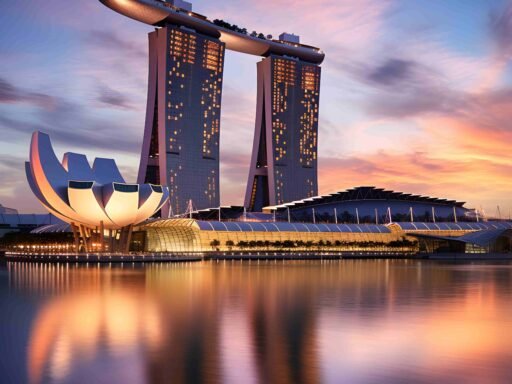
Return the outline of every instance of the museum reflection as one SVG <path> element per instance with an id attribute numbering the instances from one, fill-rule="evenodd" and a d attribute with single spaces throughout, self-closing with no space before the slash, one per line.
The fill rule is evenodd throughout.
<path id="1" fill-rule="evenodd" d="M 332 369 L 349 370 L 361 364 L 385 364 L 391 369 L 401 359 L 416 359 L 415 364 L 435 364 L 435 352 L 448 351 L 454 361 L 468 357 L 490 359 L 498 352 L 510 357 L 511 349 L 498 337 L 488 317 L 511 315 L 502 301 L 510 298 L 511 268 L 472 271 L 470 267 L 435 265 L 409 261 L 345 261 L 341 262 L 234 263 L 230 262 L 111 267 L 26 264 L 8 264 L 10 289 L 19 294 L 38 295 L 41 305 L 33 321 L 27 348 L 27 368 L 31 382 L 98 382 L 108 376 L 124 382 L 181 383 L 253 382 L 258 383 L 318 383 L 330 378 L 334 381 Z M 414 347 L 418 354 L 403 355 L 403 350 Z M 486 320 L 477 315 L 483 310 L 487 311 Z M 371 351 L 361 348 L 372 345 Z"/>

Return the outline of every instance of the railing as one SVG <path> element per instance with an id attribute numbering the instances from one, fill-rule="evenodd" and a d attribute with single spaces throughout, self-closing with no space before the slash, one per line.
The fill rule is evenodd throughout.
<path id="1" fill-rule="evenodd" d="M 169 3 L 167 3 L 161 0 L 154 0 L 156 5 L 169 9 L 177 13 L 184 14 L 199 19 L 208 23 L 227 30 L 237 33 L 246 37 L 252 37 L 271 42 L 276 43 L 297 47 L 309 49 L 319 53 L 323 53 L 319 48 L 299 43 L 295 43 L 281 40 L 277 40 L 273 39 L 271 35 L 266 36 L 262 33 L 254 33 L 256 32 L 248 33 L 247 28 L 238 27 L 237 25 L 233 25 L 223 20 L 217 19 L 212 20 L 214 21 L 209 20 L 206 16 L 177 7 Z"/>
<path id="2" fill-rule="evenodd" d="M 409 251 L 339 251 L 294 251 L 290 252 L 268 251 L 253 252 L 249 251 L 244 252 L 238 251 L 228 251 L 226 252 L 211 252 L 206 255 L 205 258 L 222 260 L 225 259 L 307 259 L 324 259 L 335 258 L 339 259 L 348 258 L 409 258 L 417 256 L 417 252 Z"/>
<path id="3" fill-rule="evenodd" d="M 5 252 L 5 259 L 12 261 L 54 262 L 101 263 L 138 262 L 167 262 L 213 260 L 251 260 L 280 259 L 284 260 L 289 259 L 333 259 L 356 258 L 411 258 L 421 256 L 416 251 L 407 251 L 283 251 L 220 251 L 198 252 L 175 252 L 171 253 L 161 252 L 148 252 L 142 253 L 138 252 L 122 253 L 70 253 L 32 252 Z"/>
<path id="4" fill-rule="evenodd" d="M 92 262 L 108 263 L 121 262 L 160 262 L 165 261 L 169 262 L 176 261 L 198 261 L 203 260 L 204 254 L 199 252 L 181 253 L 140 253 L 136 252 L 122 253 L 61 253 L 39 252 L 6 252 L 5 257 L 7 260 L 16 261 L 51 262 L 79 262 L 83 263 Z"/>

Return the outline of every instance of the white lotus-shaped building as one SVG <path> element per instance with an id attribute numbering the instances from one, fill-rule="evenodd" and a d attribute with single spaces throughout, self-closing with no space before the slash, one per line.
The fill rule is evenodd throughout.
<path id="1" fill-rule="evenodd" d="M 32 134 L 30 153 L 30 161 L 26 163 L 26 173 L 30 187 L 38 199 L 48 211 L 73 226 L 92 229 L 99 228 L 114 230 L 137 224 L 149 218 L 162 207 L 169 195 L 167 187 L 150 184 L 127 184 L 120 173 L 114 159 L 96 158 L 91 168 L 85 155 L 73 153 L 65 153 L 61 163 L 54 152 L 48 135 L 37 131 Z"/>

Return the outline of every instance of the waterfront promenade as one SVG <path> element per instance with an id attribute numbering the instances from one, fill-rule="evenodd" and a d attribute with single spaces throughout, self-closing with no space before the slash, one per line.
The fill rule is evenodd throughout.
<path id="1" fill-rule="evenodd" d="M 207 260 L 236 260 L 240 261 L 263 260 L 330 260 L 353 259 L 409 259 L 413 260 L 422 259 L 453 261 L 496 260 L 512 260 L 512 253 L 473 254 L 467 253 L 440 253 L 432 254 L 409 252 L 353 252 L 216 252 L 194 253 L 136 253 L 120 254 L 80 253 L 55 254 L 43 253 L 28 253 L 12 252 L 0 253 L 0 258 L 15 262 L 74 263 L 116 263 L 193 262 Z"/>

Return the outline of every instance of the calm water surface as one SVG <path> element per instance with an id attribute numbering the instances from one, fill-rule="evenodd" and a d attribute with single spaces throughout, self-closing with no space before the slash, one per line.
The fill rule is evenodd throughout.
<path id="1" fill-rule="evenodd" d="M 0 266 L 0 383 L 370 383 L 512 383 L 512 264 L 458 264 L 412 261 L 331 261 L 327 262 L 213 262 L 110 267 L 31 264 L 4 264 Z"/>

